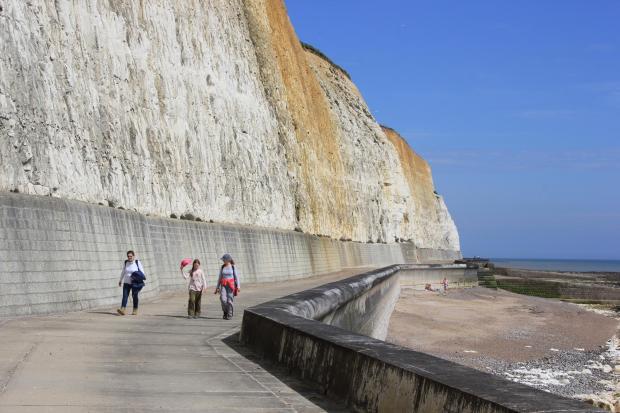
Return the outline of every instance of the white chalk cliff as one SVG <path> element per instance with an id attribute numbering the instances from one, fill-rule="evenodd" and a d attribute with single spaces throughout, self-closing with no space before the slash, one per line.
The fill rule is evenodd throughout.
<path id="1" fill-rule="evenodd" d="M 441 198 L 435 194 L 429 166 L 393 130 L 380 128 L 354 84 L 340 69 L 299 43 L 282 0 L 150 0 L 140 1 L 0 0 L 0 190 L 51 196 L 121 207 L 159 216 L 190 214 L 200 219 L 288 229 L 358 241 L 389 242 L 409 240 L 422 248 L 460 250 L 457 230 Z"/>

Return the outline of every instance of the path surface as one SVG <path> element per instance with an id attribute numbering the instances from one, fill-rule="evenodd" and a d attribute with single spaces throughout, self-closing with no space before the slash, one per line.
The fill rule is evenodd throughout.
<path id="1" fill-rule="evenodd" d="M 243 308 L 291 293 L 362 272 L 366 269 L 350 269 L 338 273 L 280 284 L 245 285 L 238 299 L 235 319 L 228 321 L 222 320 L 216 295 L 207 295 L 206 312 L 201 319 L 186 319 L 186 293 L 168 295 L 143 304 L 139 316 L 117 316 L 114 309 L 94 310 L 62 315 L 4 320 L 0 319 L 0 412 L 65 412 L 145 412 L 158 411 L 191 412 L 302 412 L 341 411 L 343 407 L 332 404 L 299 382 L 272 368 L 268 371 L 254 361 L 251 354 L 237 344 L 235 334 L 239 331 Z"/>

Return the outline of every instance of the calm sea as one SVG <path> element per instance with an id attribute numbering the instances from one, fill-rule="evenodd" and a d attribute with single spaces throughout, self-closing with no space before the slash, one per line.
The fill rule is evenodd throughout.
<path id="1" fill-rule="evenodd" d="M 521 259 L 499 258 L 494 258 L 490 260 L 497 265 L 506 267 L 539 270 L 565 271 L 584 272 L 592 271 L 599 272 L 620 272 L 620 260 L 570 260 L 548 259 Z"/>

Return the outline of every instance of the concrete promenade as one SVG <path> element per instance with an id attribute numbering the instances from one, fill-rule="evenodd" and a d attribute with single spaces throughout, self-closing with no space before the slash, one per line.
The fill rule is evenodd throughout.
<path id="1" fill-rule="evenodd" d="M 236 334 L 239 330 L 244 308 L 284 295 L 366 271 L 358 267 L 318 277 L 275 284 L 243 284 L 234 319 L 230 321 L 223 320 L 217 296 L 211 294 L 213 285 L 204 299 L 202 319 L 186 319 L 187 296 L 185 292 L 165 295 L 141 304 L 139 316 L 116 316 L 115 307 L 59 315 L 9 319 L 0 319 L 0 412 L 64 412 L 140 412 L 163 411 L 186 412 L 299 412 L 344 411 L 342 407 L 333 404 L 301 383 L 274 368 L 266 370 L 254 361 L 251 353 L 237 344 Z"/>

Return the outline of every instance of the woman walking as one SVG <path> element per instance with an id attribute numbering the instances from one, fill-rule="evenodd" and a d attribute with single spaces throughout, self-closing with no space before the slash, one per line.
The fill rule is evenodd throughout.
<path id="1" fill-rule="evenodd" d="M 198 259 L 194 259 L 190 273 L 186 274 L 181 270 L 182 275 L 186 280 L 189 279 L 189 283 L 188 287 L 189 291 L 188 310 L 188 318 L 199 318 L 201 313 L 201 300 L 202 294 L 206 289 L 206 280 L 202 269 L 200 268 L 201 264 Z"/>
<path id="2" fill-rule="evenodd" d="M 220 272 L 216 289 L 215 294 L 220 294 L 220 299 L 223 312 L 223 319 L 227 320 L 232 318 L 234 309 L 233 306 L 234 298 L 240 291 L 240 287 L 239 278 L 236 271 L 234 262 L 230 254 L 225 254 L 221 259 L 223 262 Z"/>
<path id="3" fill-rule="evenodd" d="M 131 250 L 127 252 L 127 259 L 124 264 L 118 285 L 123 288 L 123 293 L 121 307 L 116 311 L 121 315 L 125 315 L 129 294 L 131 291 L 133 304 L 133 310 L 132 315 L 138 315 L 139 293 L 144 286 L 144 281 L 146 277 L 144 275 L 144 270 L 140 261 L 136 259 L 134 251 Z"/>

